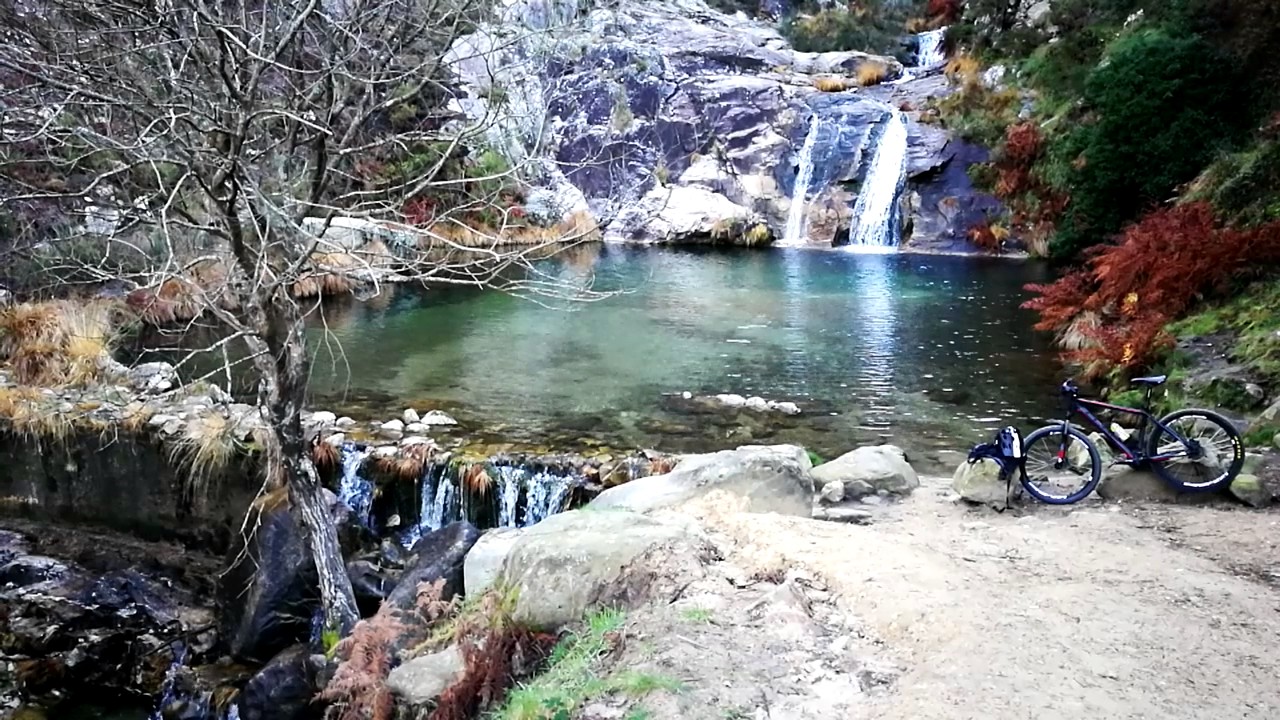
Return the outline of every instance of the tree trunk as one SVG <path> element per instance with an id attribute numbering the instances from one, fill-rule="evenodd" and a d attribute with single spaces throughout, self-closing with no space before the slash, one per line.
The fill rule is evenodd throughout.
<path id="1" fill-rule="evenodd" d="M 292 509 L 306 530 L 318 576 L 325 617 L 326 628 L 336 629 L 343 638 L 349 633 L 359 617 L 352 587 L 343 559 L 335 525 L 324 498 L 318 476 L 310 458 L 300 455 L 285 457 L 286 473 Z"/>

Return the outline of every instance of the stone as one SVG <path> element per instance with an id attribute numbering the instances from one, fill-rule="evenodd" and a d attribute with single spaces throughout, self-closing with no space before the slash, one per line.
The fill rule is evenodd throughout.
<path id="1" fill-rule="evenodd" d="M 764 224 L 764 218 L 748 208 L 734 202 L 720 193 L 698 186 L 657 186 L 635 205 L 626 209 L 609 227 L 606 238 L 621 242 L 666 243 L 729 241 L 741 236 L 752 226 Z"/>
<path id="2" fill-rule="evenodd" d="M 343 433 L 335 433 L 325 437 L 324 442 L 339 448 L 346 440 L 346 435 Z"/>
<path id="3" fill-rule="evenodd" d="M 503 562 L 523 532 L 523 528 L 497 528 L 486 531 L 472 547 L 464 559 L 464 585 L 466 593 L 473 596 L 490 588 L 500 575 Z"/>
<path id="4" fill-rule="evenodd" d="M 1169 502 L 1176 502 L 1180 494 L 1153 472 L 1135 470 L 1126 466 L 1113 466 L 1105 470 L 1097 489 L 1098 495 L 1108 500 L 1127 500 Z"/>
<path id="5" fill-rule="evenodd" d="M 671 598 L 671 594 L 691 580 L 705 575 L 705 565 L 715 550 L 692 524 L 659 519 L 626 510 L 605 511 L 581 509 L 557 514 L 523 530 L 504 560 L 498 582 L 516 591 L 514 619 L 537 629 L 552 631 L 581 621 L 591 609 L 608 606 L 634 607 L 657 597 Z"/>
<path id="6" fill-rule="evenodd" d="M 770 512 L 801 517 L 810 517 L 814 490 L 813 481 L 809 474 L 812 463 L 807 453 L 796 445 L 755 446 L 750 445 L 731 450 L 682 457 L 670 473 L 637 479 L 606 490 L 587 505 L 594 509 L 628 509 L 641 513 L 684 503 L 714 490 L 722 490 L 747 498 L 749 512 Z"/>
<path id="7" fill-rule="evenodd" d="M 136 389 L 144 393 L 160 393 L 171 389 L 176 386 L 178 379 L 177 372 L 170 363 L 158 361 L 141 364 L 129 370 L 127 377 L 129 384 Z"/>
<path id="8" fill-rule="evenodd" d="M 378 566 L 367 560 L 351 560 L 346 565 L 347 573 L 352 585 L 353 591 L 362 616 L 371 616 L 377 611 L 380 605 L 388 596 L 397 583 Z"/>
<path id="9" fill-rule="evenodd" d="M 420 422 L 428 426 L 438 425 L 449 426 L 458 424 L 457 420 L 446 413 L 438 410 L 432 410 L 421 415 Z"/>
<path id="10" fill-rule="evenodd" d="M 844 500 L 845 496 L 845 488 L 844 483 L 838 480 L 833 480 L 823 485 L 820 494 L 821 501 L 828 504 L 836 504 Z"/>
<path id="11" fill-rule="evenodd" d="M 396 419 L 382 423 L 379 427 L 383 432 L 390 433 L 401 433 L 404 429 L 404 423 L 400 420 Z"/>
<path id="12" fill-rule="evenodd" d="M 907 495 L 920 485 L 917 474 L 907 461 L 904 452 L 898 447 L 891 445 L 878 445 L 859 448 L 814 468 L 811 472 L 815 482 L 823 484 L 837 480 L 843 482 L 847 488 L 850 483 L 858 481 L 864 482 L 875 490 L 900 495 Z"/>
<path id="13" fill-rule="evenodd" d="M 464 584 L 464 559 L 481 535 L 480 531 L 467 521 L 456 521 L 440 529 L 425 534 L 414 545 L 411 552 L 417 556 L 416 561 L 404 571 L 399 581 L 387 597 L 387 602 L 402 610 L 406 610 L 415 605 L 419 584 L 445 580 L 440 599 L 447 600 L 463 592 Z"/>
<path id="14" fill-rule="evenodd" d="M 715 396 L 718 401 L 729 407 L 736 408 L 745 406 L 747 401 L 745 397 L 735 394 L 722 394 Z"/>
<path id="15" fill-rule="evenodd" d="M 241 720 L 311 720 L 317 716 L 312 700 L 321 689 L 319 679 L 325 657 L 312 655 L 304 644 L 297 644 L 279 653 L 250 678 L 237 698 L 237 709 Z"/>
<path id="16" fill-rule="evenodd" d="M 309 423 L 321 426 L 327 426 L 334 425 L 337 420 L 336 415 L 329 411 L 316 411 L 309 416 Z"/>
<path id="17" fill-rule="evenodd" d="M 971 503 L 986 505 L 998 510 L 1006 508 L 1007 500 L 1020 498 L 1024 490 L 1017 478 L 1013 478 L 1011 483 L 1006 486 L 1006 480 L 1000 478 L 1000 467 L 993 459 L 983 458 L 974 463 L 963 461 L 957 468 L 952 477 L 952 488 L 964 500 Z"/>
<path id="18" fill-rule="evenodd" d="M 405 425 L 419 423 L 419 415 L 412 407 L 404 410 L 402 415 L 402 419 Z"/>
<path id="19" fill-rule="evenodd" d="M 1277 433 L 1273 438 L 1273 445 L 1275 448 L 1280 449 L 1280 433 Z"/>
<path id="20" fill-rule="evenodd" d="M 1229 487 L 1229 492 L 1237 499 L 1252 507 L 1261 508 L 1270 505 L 1272 501 L 1272 493 L 1255 474 L 1241 473 L 1232 482 Z"/>
<path id="21" fill-rule="evenodd" d="M 787 401 L 781 402 L 770 402 L 769 405 L 770 409 L 779 412 L 789 415 L 796 415 L 801 413 L 801 408 L 795 403 Z"/>
<path id="22" fill-rule="evenodd" d="M 872 523 L 874 515 L 871 511 L 857 508 L 839 507 L 831 507 L 829 508 L 816 508 L 813 514 L 813 519 L 864 525 Z"/>
<path id="23" fill-rule="evenodd" d="M 335 425 L 341 428 L 347 428 L 352 426 L 356 424 L 355 420 L 346 416 L 344 416 L 339 418 L 335 421 Z"/>
<path id="24" fill-rule="evenodd" d="M 421 422 L 413 422 L 408 424 L 404 428 L 404 432 L 417 434 L 427 432 L 428 426 Z"/>
<path id="25" fill-rule="evenodd" d="M 432 702 L 458 679 L 465 670 L 465 660 L 457 645 L 451 645 L 444 650 L 414 658 L 391 670 L 386 679 L 387 687 L 396 695 L 412 706 L 421 706 Z"/>

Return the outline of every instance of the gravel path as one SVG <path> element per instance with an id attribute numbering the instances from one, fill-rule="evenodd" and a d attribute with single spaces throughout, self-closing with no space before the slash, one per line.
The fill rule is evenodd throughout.
<path id="1" fill-rule="evenodd" d="M 761 556 L 815 573 L 902 671 L 892 692 L 867 698 L 851 715 L 887 720 L 1073 718 L 1139 719 L 1198 718 L 1280 718 L 1280 592 L 1265 580 L 1267 553 L 1280 533 L 1275 514 L 1188 507 L 1160 509 L 1155 524 L 1149 512 L 1096 503 L 1067 511 L 1041 507 L 1023 517 L 967 508 L 953 502 L 944 478 L 927 478 L 923 487 L 904 503 L 877 510 L 877 522 L 864 527 L 771 516 L 703 512 L 708 528 L 736 539 L 739 557 Z M 1251 557 L 1247 573 L 1225 560 L 1243 555 Z"/>

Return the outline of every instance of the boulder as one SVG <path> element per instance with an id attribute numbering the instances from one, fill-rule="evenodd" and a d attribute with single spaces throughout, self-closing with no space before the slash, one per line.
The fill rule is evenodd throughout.
<path id="1" fill-rule="evenodd" d="M 412 548 L 417 559 L 405 570 L 396 586 L 387 597 L 388 602 L 405 611 L 416 603 L 418 587 L 421 583 L 430 583 L 441 579 L 445 580 L 441 600 L 447 600 L 463 592 L 464 586 L 463 564 L 465 557 L 481 536 L 480 531 L 467 521 L 456 521 L 442 528 L 423 535 Z"/>
<path id="2" fill-rule="evenodd" d="M 864 483 L 878 493 L 907 495 L 920 485 L 918 476 L 906 459 L 905 452 L 892 444 L 859 448 L 814 468 L 811 473 L 815 483 L 822 485 L 835 481 L 844 483 L 846 498 L 859 497 L 860 483 Z"/>
<path id="3" fill-rule="evenodd" d="M 397 583 L 388 574 L 372 562 L 365 560 L 354 560 L 347 563 L 346 568 L 360 612 L 364 616 L 369 616 L 376 612 L 381 604 L 388 596 Z"/>
<path id="4" fill-rule="evenodd" d="M 386 680 L 387 686 L 392 692 L 410 705 L 421 706 L 432 702 L 461 676 L 465 669 L 464 657 L 456 645 L 451 645 L 444 650 L 414 658 L 395 668 L 390 672 Z"/>
<path id="5" fill-rule="evenodd" d="M 587 611 L 604 606 L 634 606 L 656 597 L 669 597 L 672 592 L 703 573 L 704 562 L 715 552 L 706 539 L 690 525 L 659 519 L 624 510 L 605 511 L 582 509 L 556 514 L 524 530 L 504 560 L 498 582 L 517 591 L 514 618 L 534 628 L 551 631 L 582 620 Z"/>
<path id="6" fill-rule="evenodd" d="M 813 464 L 804 449 L 794 445 L 771 446 L 746 446 L 714 453 L 684 456 L 670 473 L 638 479 L 604 491 L 587 506 L 594 509 L 620 508 L 643 512 L 684 503 L 714 490 L 722 490 L 748 498 L 748 512 L 770 512 L 808 518 L 812 512 L 813 482 L 809 474 Z"/>
<path id="7" fill-rule="evenodd" d="M 837 504 L 844 500 L 845 494 L 845 488 L 844 483 L 838 480 L 833 480 L 823 485 L 819 495 L 822 502 L 826 504 Z"/>
<path id="8" fill-rule="evenodd" d="M 289 646 L 305 639 L 310 631 L 311 621 L 319 602 L 318 577 L 304 530 L 290 511 L 286 490 L 280 489 L 256 501 L 249 511 L 251 529 L 246 538 L 238 534 L 227 556 L 229 568 L 221 579 L 218 592 L 221 632 L 233 657 L 252 662 L 265 662 Z M 342 526 L 349 513 L 339 499 L 326 489 L 326 501 L 337 525 Z"/>
<path id="9" fill-rule="evenodd" d="M 464 564 L 464 586 L 468 594 L 473 596 L 482 592 L 493 585 L 501 572 L 503 563 L 518 539 L 525 531 L 521 528 L 499 528 L 486 531 L 472 547 L 465 557 Z"/>
<path id="10" fill-rule="evenodd" d="M 325 664 L 325 657 L 311 654 L 306 645 L 298 644 L 280 652 L 248 680 L 237 699 L 237 707 L 241 720 L 319 720 L 324 714 L 322 705 L 311 701 L 319 691 L 321 671 Z"/>
<path id="11" fill-rule="evenodd" d="M 422 414 L 419 422 L 424 425 L 429 426 L 437 425 L 446 426 L 458 425 L 456 420 L 448 414 L 438 410 L 432 410 Z"/>
<path id="12" fill-rule="evenodd" d="M 720 193 L 697 186 L 660 186 L 655 188 L 610 226 L 609 238 L 614 240 L 653 243 L 710 242 L 738 243 L 751 226 L 763 223 L 763 219 L 751 210 L 734 202 Z"/>
<path id="13" fill-rule="evenodd" d="M 1000 466 L 993 460 L 984 458 L 972 464 L 966 460 L 957 467 L 952 479 L 952 488 L 964 500 L 972 503 L 986 505 L 998 510 L 1005 508 L 1008 500 L 1016 500 L 1024 495 L 1024 491 L 1017 477 L 1013 477 L 1007 488 L 1005 480 L 1000 478 Z"/>
<path id="14" fill-rule="evenodd" d="M 1128 500 L 1166 502 L 1176 502 L 1180 496 L 1178 492 L 1152 471 L 1140 471 L 1121 465 L 1106 468 L 1097 489 L 1097 495 L 1108 500 Z"/>
<path id="15" fill-rule="evenodd" d="M 1259 508 L 1269 506 L 1272 500 L 1272 494 L 1270 490 L 1255 474 L 1241 473 L 1232 482 L 1229 487 L 1229 492 L 1237 499 L 1252 507 Z"/>

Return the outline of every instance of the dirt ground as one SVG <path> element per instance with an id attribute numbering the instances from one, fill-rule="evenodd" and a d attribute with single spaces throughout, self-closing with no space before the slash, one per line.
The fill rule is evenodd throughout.
<path id="1" fill-rule="evenodd" d="M 616 718 L 843 718 L 979 720 L 1075 718 L 1139 719 L 1280 718 L 1280 514 L 1222 507 L 1140 506 L 1094 502 L 1066 510 L 1041 506 L 1002 514 L 957 504 L 944 478 L 924 478 L 924 486 L 900 504 L 877 508 L 874 523 L 862 526 L 736 512 L 726 498 L 711 498 L 687 510 L 701 517 L 725 556 L 708 577 L 693 584 L 674 603 L 651 606 L 633 614 L 615 667 L 661 673 L 683 682 L 681 691 L 651 693 L 638 705 L 608 697 L 589 706 L 583 716 L 592 720 Z"/>

